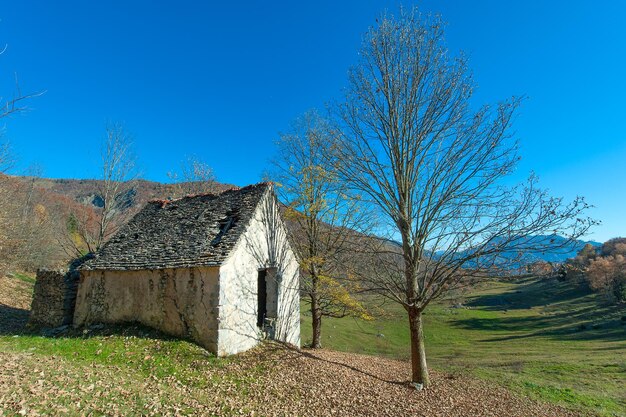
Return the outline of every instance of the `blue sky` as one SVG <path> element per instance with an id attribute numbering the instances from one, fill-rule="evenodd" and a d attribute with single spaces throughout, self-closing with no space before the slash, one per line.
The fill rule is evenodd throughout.
<path id="1" fill-rule="evenodd" d="M 4 121 L 5 135 L 19 156 L 19 170 L 37 162 L 49 177 L 90 178 L 98 175 L 99 147 L 107 120 L 123 122 L 132 134 L 144 178 L 164 182 L 167 173 L 191 155 L 202 159 L 214 168 L 219 181 L 243 185 L 258 181 L 274 152 L 274 140 L 293 118 L 313 107 L 322 108 L 327 102 L 341 98 L 348 68 L 357 61 L 361 37 L 383 9 L 397 10 L 398 2 L 368 1 L 265 2 L 113 1 L 106 2 L 22 0 L 0 8 L 0 43 L 9 45 L 0 59 L 0 90 L 4 95 L 13 88 L 13 73 L 17 73 L 23 91 L 47 90 L 44 95 L 31 102 L 31 111 Z M 626 91 L 626 1 L 476 1 L 423 1 L 418 4 L 425 12 L 440 12 L 448 23 L 447 37 L 450 50 L 467 52 L 478 86 L 476 103 L 493 103 L 513 95 L 527 95 L 515 125 L 523 159 L 516 174 L 521 180 L 533 169 L 554 195 L 570 198 L 581 194 L 597 207 L 590 214 L 604 222 L 588 237 L 599 240 L 626 234 L 626 184 L 623 165 L 626 161 L 626 125 L 624 116 Z"/>

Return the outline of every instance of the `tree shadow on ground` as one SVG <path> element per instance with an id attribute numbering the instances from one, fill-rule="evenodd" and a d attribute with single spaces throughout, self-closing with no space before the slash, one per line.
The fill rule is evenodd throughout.
<path id="1" fill-rule="evenodd" d="M 342 367 L 388 384 L 403 386 L 409 386 L 410 380 L 394 380 L 386 379 L 367 371 L 346 363 L 325 358 L 317 354 L 316 349 L 301 349 L 284 343 L 273 341 L 268 341 L 261 346 L 261 348 L 255 351 L 252 360 L 255 362 L 261 362 L 265 361 L 274 362 L 278 361 L 282 362 L 295 361 L 305 358 L 327 363 Z"/>
<path id="2" fill-rule="evenodd" d="M 507 333 L 507 334 L 486 339 L 483 341 L 501 341 L 535 337 L 549 337 L 560 340 L 626 340 L 626 324 L 623 320 L 624 307 L 605 303 L 600 297 L 586 289 L 552 279 L 548 280 L 521 280 L 513 290 L 503 294 L 485 295 L 472 298 L 466 305 L 469 307 L 481 310 L 502 312 L 502 316 L 485 318 L 470 318 L 454 321 L 453 325 L 462 329 Z M 515 312 L 524 309 L 533 309 L 534 313 L 527 316 L 505 316 L 508 311 Z"/>
<path id="3" fill-rule="evenodd" d="M 563 320 L 559 318 L 550 319 L 538 318 L 503 318 L 477 318 L 458 320 L 452 324 L 456 327 L 464 329 L 514 333 L 480 340 L 482 341 L 493 342 L 538 337 L 548 337 L 558 340 L 590 340 L 615 341 L 626 340 L 626 327 L 618 320 L 611 320 L 596 324 L 586 324 L 578 321 L 568 324 L 556 324 Z"/>
<path id="4" fill-rule="evenodd" d="M 337 361 L 326 359 L 316 355 L 314 351 L 301 350 L 300 353 L 303 356 L 307 358 L 325 362 L 340 366 L 345 368 L 362 374 L 382 382 L 395 385 L 408 386 L 410 381 L 403 381 L 383 379 L 378 376 L 364 370 L 358 368 L 354 366 Z"/>
<path id="5" fill-rule="evenodd" d="M 524 309 L 528 309 L 536 307 L 543 307 L 553 304 L 563 302 L 589 302 L 587 298 L 591 293 L 590 289 L 560 282 L 555 279 L 524 279 L 511 282 L 516 286 L 508 292 L 495 294 L 487 294 L 471 298 L 471 301 L 467 302 L 465 306 L 479 308 L 482 310 L 494 311 Z"/>

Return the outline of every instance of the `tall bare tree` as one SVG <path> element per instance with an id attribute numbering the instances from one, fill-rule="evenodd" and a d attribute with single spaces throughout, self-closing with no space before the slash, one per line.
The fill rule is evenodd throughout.
<path id="1" fill-rule="evenodd" d="M 93 249 L 98 250 L 117 230 L 125 221 L 124 216 L 127 200 L 134 189 L 134 182 L 137 178 L 136 163 L 135 156 L 132 152 L 132 138 L 126 131 L 123 125 L 116 123 L 109 123 L 106 128 L 106 137 L 101 151 L 102 165 L 102 177 L 98 187 L 99 193 L 102 200 L 102 210 L 99 223 L 98 232 Z"/>
<path id="2" fill-rule="evenodd" d="M 123 125 L 118 123 L 109 123 L 106 127 L 106 131 L 101 150 L 101 177 L 97 184 L 97 191 L 101 208 L 97 210 L 82 210 L 73 212 L 70 218 L 69 225 L 70 230 L 69 239 L 65 239 L 66 246 L 77 256 L 83 256 L 85 251 L 92 253 L 98 251 L 102 246 L 128 219 L 132 213 L 129 209 L 129 199 L 132 198 L 137 177 L 136 162 L 135 156 L 132 151 L 132 138 L 126 131 Z"/>
<path id="3" fill-rule="evenodd" d="M 195 157 L 189 157 L 185 163 L 181 163 L 180 168 L 178 172 L 174 171 L 168 172 L 167 175 L 172 182 L 172 198 L 179 198 L 188 195 L 204 193 L 217 191 L 215 175 L 212 168 L 205 162 Z"/>
<path id="4" fill-rule="evenodd" d="M 321 329 L 323 316 L 339 318 L 349 316 L 370 318 L 369 314 L 355 295 L 359 289 L 351 256 L 356 237 L 371 226 L 371 219 L 358 198 L 348 192 L 338 179 L 332 154 L 336 148 L 338 133 L 316 111 L 310 111 L 294 121 L 290 130 L 282 134 L 277 142 L 278 152 L 273 161 L 274 170 L 271 177 L 276 181 L 279 197 L 286 205 L 285 214 L 289 227 L 292 242 L 299 257 L 302 273 L 301 290 L 309 304 L 312 317 L 312 348 L 321 348 Z"/>
<path id="5" fill-rule="evenodd" d="M 13 186 L 5 175 L 14 165 L 15 160 L 8 142 L 4 141 L 0 143 L 0 251 L 4 252 L 0 261 L 0 266 L 8 266 L 6 253 L 11 255 L 15 253 L 12 243 L 13 226 L 15 226 L 15 222 L 10 219 L 9 211 L 16 203 L 10 199 L 15 191 Z M 31 99 L 44 93 L 41 92 L 25 94 L 21 91 L 16 75 L 15 78 L 15 90 L 13 94 L 4 95 L 0 94 L 0 120 L 4 119 L 11 115 L 25 111 L 27 108 L 26 103 Z M 0 55 L 3 55 L 7 49 L 6 45 L 0 49 Z M 3 135 L 2 126 L 0 126 L 0 139 Z"/>
<path id="6" fill-rule="evenodd" d="M 503 181 L 514 169 L 518 160 L 517 144 L 511 137 L 510 126 L 520 99 L 513 98 L 494 107 L 485 106 L 473 111 L 471 101 L 475 86 L 464 55 L 454 56 L 445 48 L 443 22 L 439 16 L 423 16 L 416 9 L 401 10 L 398 16 L 384 14 L 365 36 L 358 64 L 350 70 L 345 101 L 339 105 L 338 113 L 344 134 L 338 153 L 342 163 L 337 165 L 338 172 L 351 189 L 362 193 L 387 220 L 392 237 L 400 241 L 399 247 L 381 252 L 379 274 L 370 275 L 369 286 L 404 307 L 408 316 L 411 345 L 412 380 L 419 387 L 429 385 L 423 330 L 422 315 L 430 302 L 456 286 L 499 273 L 515 262 L 521 262 L 524 250 L 554 250 L 555 242 L 548 236 L 558 234 L 574 239 L 588 230 L 593 221 L 582 216 L 587 206 L 581 197 L 568 204 L 537 188 L 536 177 L 516 187 L 506 187 Z"/>

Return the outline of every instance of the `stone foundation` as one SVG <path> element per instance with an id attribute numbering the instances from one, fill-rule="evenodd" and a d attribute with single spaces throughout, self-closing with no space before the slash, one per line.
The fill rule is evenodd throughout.
<path id="1" fill-rule="evenodd" d="M 75 271 L 70 272 L 49 270 L 38 270 L 37 273 L 31 310 L 30 323 L 34 325 L 49 327 L 57 327 L 72 324 L 76 300 L 79 277 L 79 273 Z"/>

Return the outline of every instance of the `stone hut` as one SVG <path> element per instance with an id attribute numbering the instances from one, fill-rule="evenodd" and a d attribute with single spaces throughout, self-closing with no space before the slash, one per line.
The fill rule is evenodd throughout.
<path id="1" fill-rule="evenodd" d="M 286 230 L 271 183 L 263 183 L 221 193 L 191 196 L 171 201 L 151 201 L 92 258 L 81 266 L 73 325 L 80 326 L 96 323 L 138 322 L 175 336 L 188 338 L 220 356 L 232 354 L 249 349 L 266 337 L 300 346 L 299 273 L 298 262 L 288 242 Z"/>

